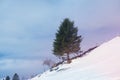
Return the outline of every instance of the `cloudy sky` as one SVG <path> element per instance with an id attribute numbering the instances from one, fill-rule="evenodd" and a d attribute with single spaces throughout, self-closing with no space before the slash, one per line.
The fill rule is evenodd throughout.
<path id="1" fill-rule="evenodd" d="M 75 22 L 75 27 L 76 25 L 79 29 L 79 35 L 83 35 L 83 41 L 81 45 L 82 49 L 85 50 L 93 46 L 98 45 L 113 38 L 118 35 L 120 35 L 120 1 L 118 0 L 0 0 L 0 77 L 4 77 L 7 75 L 12 75 L 16 72 L 22 76 L 30 75 L 40 73 L 43 71 L 43 67 L 41 64 L 44 59 L 49 58 L 55 58 L 52 54 L 52 46 L 53 40 L 55 37 L 56 30 L 57 30 L 60 24 L 63 20 L 64 18 L 68 18 L 73 21 Z"/>

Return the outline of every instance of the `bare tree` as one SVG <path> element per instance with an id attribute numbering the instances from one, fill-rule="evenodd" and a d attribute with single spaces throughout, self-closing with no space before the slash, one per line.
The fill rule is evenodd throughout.
<path id="1" fill-rule="evenodd" d="M 49 67 L 51 69 L 55 64 L 55 62 L 50 59 L 47 59 L 43 61 L 43 67 L 45 65 Z M 44 70 L 45 72 L 45 67 Z"/>

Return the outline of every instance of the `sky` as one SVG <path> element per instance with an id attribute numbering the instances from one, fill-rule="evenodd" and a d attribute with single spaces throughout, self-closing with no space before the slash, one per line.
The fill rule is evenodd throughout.
<path id="1" fill-rule="evenodd" d="M 0 78 L 4 77 L 7 75 L 11 76 L 15 73 L 19 73 L 18 74 L 23 77 L 25 76 L 29 76 L 37 74 L 43 72 L 43 68 L 42 63 L 46 58 L 56 59 L 56 58 L 52 53 L 53 46 L 52 45 L 55 38 L 55 34 L 58 29 L 58 28 L 61 23 L 65 18 L 69 18 L 72 22 L 73 20 L 76 27 L 77 26 L 79 30 L 78 35 L 82 35 L 83 39 L 82 44 L 81 42 L 81 47 L 83 51 L 88 49 L 89 48 L 94 46 L 99 45 L 115 37 L 120 35 L 120 1 L 118 0 L 0 0 Z"/>

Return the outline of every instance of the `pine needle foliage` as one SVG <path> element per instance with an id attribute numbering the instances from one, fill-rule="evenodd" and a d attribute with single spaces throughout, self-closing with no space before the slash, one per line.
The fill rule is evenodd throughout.
<path id="1" fill-rule="evenodd" d="M 65 20 L 64 18 L 64 20 L 61 24 L 56 34 L 56 38 L 53 43 L 53 49 L 54 47 L 53 52 L 53 54 L 57 56 L 62 56 L 66 54 L 67 60 L 69 60 L 69 56 L 71 53 L 75 53 L 79 52 L 80 48 L 80 44 L 82 40 L 82 37 L 77 35 L 78 31 L 78 28 L 76 27 L 74 27 L 74 22 L 69 20 L 67 17 Z"/>

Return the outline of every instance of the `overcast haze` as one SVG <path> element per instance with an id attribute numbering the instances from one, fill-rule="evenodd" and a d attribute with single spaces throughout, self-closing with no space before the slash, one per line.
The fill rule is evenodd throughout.
<path id="1" fill-rule="evenodd" d="M 120 35 L 120 1 L 118 0 L 1 0 L 0 3 L 0 77 L 4 77 L 7 75 L 12 75 L 16 72 L 22 76 L 35 74 L 39 73 L 43 71 L 43 66 L 41 66 L 42 61 L 46 58 L 55 58 L 52 54 L 52 48 L 53 39 L 55 38 L 55 34 L 60 24 L 63 20 L 66 17 L 75 22 L 75 27 L 76 25 L 79 29 L 79 35 L 83 35 L 83 41 L 81 46 L 83 50 L 85 50 L 96 45 L 98 45 L 113 38 L 118 35 Z"/>

